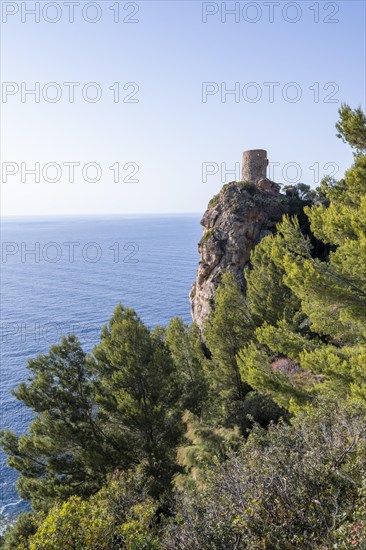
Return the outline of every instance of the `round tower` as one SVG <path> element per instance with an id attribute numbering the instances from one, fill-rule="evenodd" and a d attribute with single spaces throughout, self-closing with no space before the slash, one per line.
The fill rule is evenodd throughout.
<path id="1" fill-rule="evenodd" d="M 242 169 L 242 181 L 255 182 L 262 179 L 266 179 L 267 165 L 268 167 L 267 151 L 262 149 L 257 149 L 253 150 L 248 150 L 243 152 Z"/>

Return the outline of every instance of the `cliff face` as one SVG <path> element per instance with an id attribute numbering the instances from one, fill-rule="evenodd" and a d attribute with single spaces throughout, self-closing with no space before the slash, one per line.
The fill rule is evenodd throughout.
<path id="1" fill-rule="evenodd" d="M 225 185 L 219 193 L 210 202 L 201 222 L 203 229 L 203 236 L 199 244 L 199 250 L 201 257 L 195 282 L 190 293 L 191 309 L 192 318 L 202 330 L 214 302 L 215 291 L 225 270 L 232 272 L 245 292 L 244 268 L 249 265 L 250 252 L 263 237 L 275 231 L 275 227 L 285 213 L 290 213 L 289 197 L 280 194 L 278 185 L 266 179 L 262 179 L 252 183 L 234 182 Z"/>

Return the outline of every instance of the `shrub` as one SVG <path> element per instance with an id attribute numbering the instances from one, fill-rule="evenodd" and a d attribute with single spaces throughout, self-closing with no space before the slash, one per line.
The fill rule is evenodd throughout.
<path id="1" fill-rule="evenodd" d="M 362 411 L 357 412 L 335 405 L 327 404 L 300 414 L 290 426 L 284 423 L 270 426 L 268 432 L 257 426 L 237 453 L 232 453 L 229 460 L 208 472 L 204 489 L 194 486 L 186 487 L 185 492 L 177 494 L 177 508 L 174 518 L 167 523 L 163 541 L 164 548 L 237 549 L 321 549 L 340 548 L 334 544 L 342 537 L 346 542 L 342 548 L 350 548 L 352 538 L 361 537 L 359 531 L 365 523 L 365 508 L 359 492 L 366 469 L 366 419 Z M 337 532 L 344 523 L 350 524 L 344 533 Z M 353 515 L 356 501 L 359 505 L 358 516 Z"/>
<path id="2" fill-rule="evenodd" d="M 209 206 L 214 207 L 218 204 L 219 200 L 219 194 L 215 195 L 209 202 Z"/>

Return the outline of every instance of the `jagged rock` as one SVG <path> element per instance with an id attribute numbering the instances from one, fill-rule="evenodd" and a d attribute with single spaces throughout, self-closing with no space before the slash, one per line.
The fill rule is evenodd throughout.
<path id="1" fill-rule="evenodd" d="M 256 182 L 257 187 L 261 190 L 266 191 L 272 194 L 277 195 L 279 194 L 280 190 L 280 185 L 272 181 L 267 178 L 262 178 Z"/>
<path id="2" fill-rule="evenodd" d="M 201 222 L 203 229 L 203 235 L 199 245 L 200 260 L 195 283 L 193 285 L 190 295 L 192 319 L 196 322 L 201 331 L 214 303 L 215 292 L 225 271 L 231 271 L 245 292 L 244 268 L 249 267 L 250 253 L 254 247 L 265 236 L 275 231 L 275 227 L 285 213 L 290 213 L 290 199 L 285 195 L 280 194 L 278 185 L 264 177 L 254 182 L 233 182 L 225 185 L 220 192 L 210 202 Z"/>
<path id="3" fill-rule="evenodd" d="M 324 375 L 320 374 L 315 374 L 310 371 L 302 369 L 301 365 L 290 358 L 286 356 L 271 362 L 270 367 L 274 373 L 280 373 L 285 375 L 297 385 L 307 386 L 311 383 L 316 383 L 323 382 L 327 379 Z"/>

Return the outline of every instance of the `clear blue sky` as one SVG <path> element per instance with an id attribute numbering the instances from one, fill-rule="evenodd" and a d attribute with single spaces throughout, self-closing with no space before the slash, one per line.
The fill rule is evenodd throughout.
<path id="1" fill-rule="evenodd" d="M 105 0 L 98 3 L 101 19 L 94 24 L 84 21 L 81 10 L 89 3 L 81 0 L 75 8 L 74 23 L 69 22 L 69 7 L 58 1 L 59 11 L 51 7 L 38 23 L 24 11 L 33 7 L 35 2 L 3 2 L 2 47 L 2 81 L 16 83 L 20 90 L 2 103 L 2 162 L 13 162 L 20 171 L 2 184 L 2 211 L 4 215 L 109 214 L 201 212 L 225 180 L 237 179 L 232 173 L 225 177 L 221 172 L 221 162 L 229 169 L 236 169 L 244 149 L 266 148 L 270 161 L 278 163 L 274 179 L 297 178 L 293 162 L 302 169 L 301 181 L 316 186 L 316 172 L 329 173 L 339 166 L 337 176 L 341 177 L 352 161 L 350 149 L 336 138 L 334 126 L 341 101 L 365 107 L 365 4 L 361 1 L 323 2 L 273 2 L 273 22 L 269 21 L 269 6 L 262 2 L 240 2 L 240 15 L 226 15 L 220 12 L 221 2 L 169 1 L 120 2 L 120 18 L 138 19 L 138 23 L 115 23 L 112 9 L 118 2 Z M 56 162 L 61 166 L 60 181 L 45 181 L 41 173 L 39 183 L 29 174 L 21 181 L 21 164 L 30 169 L 38 161 L 42 170 L 47 163 Z M 116 82 L 120 83 L 121 98 L 134 91 L 133 85 L 123 90 L 125 82 L 138 83 L 137 103 L 114 102 L 112 90 L 107 89 Z M 100 101 L 91 104 L 82 97 L 81 88 L 89 82 L 97 82 L 103 94 Z M 49 82 L 56 82 L 63 92 L 60 101 L 53 103 L 43 100 L 42 89 Z M 137 182 L 115 182 L 111 166 L 119 162 L 122 180 L 138 166 Z M 21 102 L 21 81 L 25 90 L 40 82 L 41 95 L 39 104 L 29 95 Z M 90 168 L 85 179 L 81 169 L 88 162 L 99 164 L 102 172 L 100 181 L 90 182 L 96 173 Z M 203 181 L 202 163 L 216 163 L 218 172 Z M 228 94 L 223 102 L 219 94 L 226 87 L 240 89 L 240 98 Z M 69 103 L 69 89 L 63 82 L 79 82 L 73 103 Z M 208 88 L 216 92 L 202 101 L 202 82 L 217 83 Z M 70 181 L 70 168 L 64 162 L 76 162 L 74 183 Z M 51 100 L 58 88 L 46 87 L 44 92 Z M 269 101 L 269 82 L 275 82 L 273 102 Z M 92 5 L 85 14 L 91 20 L 98 14 Z M 205 23 L 201 11 L 216 11 Z M 51 166 L 45 180 L 58 175 Z M 300 90 L 302 95 L 298 102 L 290 102 Z M 250 102 L 256 93 L 263 94 L 257 102 Z M 232 9 L 236 2 L 226 2 L 226 9 Z M 54 24 L 44 20 L 60 17 Z M 95 90 L 91 87 L 85 91 L 92 96 Z M 134 4 L 138 5 L 139 11 L 133 16 Z M 17 13 L 5 15 L 18 8 Z"/>

